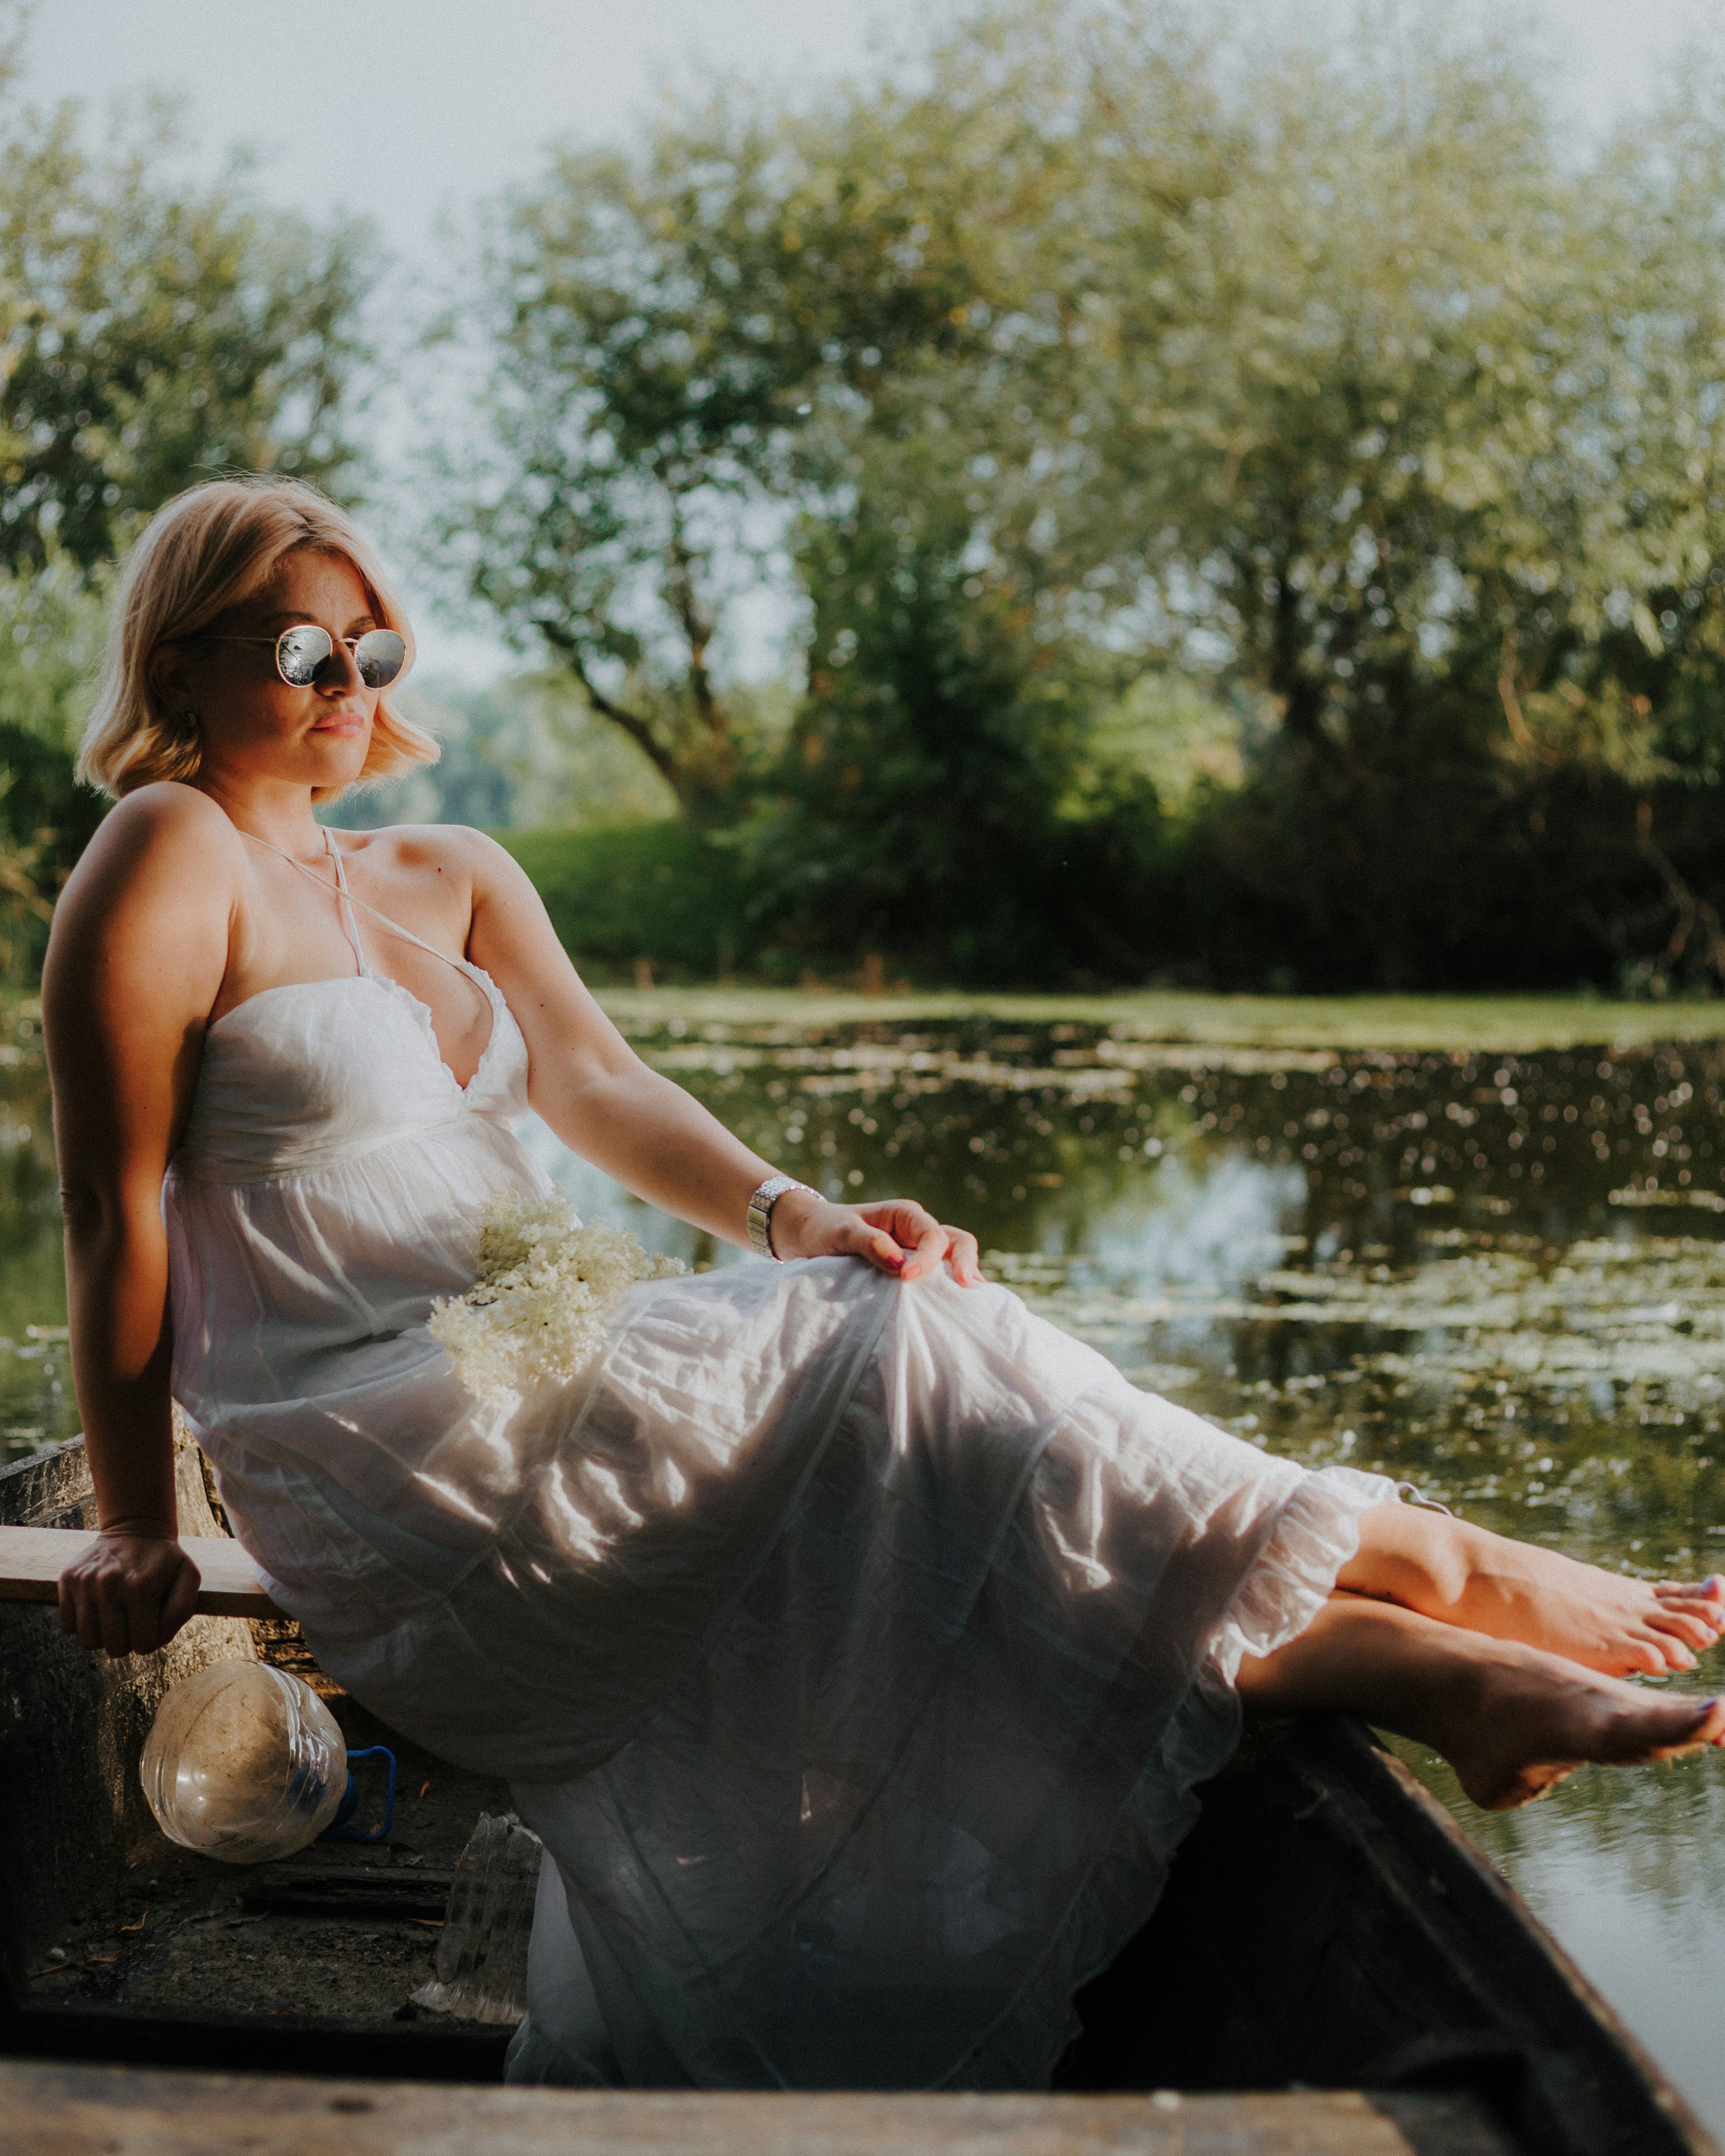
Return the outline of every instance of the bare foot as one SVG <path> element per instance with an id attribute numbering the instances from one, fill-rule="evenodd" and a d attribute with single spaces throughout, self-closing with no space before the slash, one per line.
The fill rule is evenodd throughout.
<path id="1" fill-rule="evenodd" d="M 1395 1504 L 1381 1505 L 1363 1517 L 1360 1552 L 1338 1577 L 1343 1589 L 1390 1600 L 1450 1625 L 1543 1650 L 1609 1676 L 1664 1675 L 1694 1669 L 1697 1653 L 1716 1645 L 1725 1631 L 1725 1577 L 1717 1574 L 1700 1584 L 1649 1583 L 1604 1571 L 1548 1549 L 1515 1541 L 1424 1509 Z"/>
<path id="2" fill-rule="evenodd" d="M 1507 1810 L 1529 1802 L 1585 1763 L 1627 1766 L 1671 1758 L 1725 1741 L 1725 1697 L 1708 1700 L 1647 1690 L 1582 1669 L 1574 1660 L 1441 1622 L 1385 1601 L 1344 1592 L 1334 1595 L 1301 1634 L 1270 1656 L 1242 1662 L 1237 1683 L 1247 1710 L 1257 1714 L 1294 1714 L 1327 1710 L 1352 1712 L 1430 1746 L 1452 1762 L 1466 1794 L 1485 1810 Z"/>
<path id="3" fill-rule="evenodd" d="M 1454 1702 L 1437 1706 L 1425 1738 L 1448 1758 L 1469 1799 L 1486 1810 L 1512 1810 L 1544 1794 L 1578 1767 L 1590 1763 L 1625 1766 L 1671 1760 L 1725 1740 L 1725 1698 L 1703 1699 L 1643 1691 L 1614 1678 L 1586 1673 L 1541 1650 L 1501 1647 L 1476 1665 L 1471 1682 L 1457 1684 Z"/>

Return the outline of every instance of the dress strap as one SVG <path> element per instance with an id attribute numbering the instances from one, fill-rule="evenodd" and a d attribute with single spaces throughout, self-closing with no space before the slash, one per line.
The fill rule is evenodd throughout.
<path id="1" fill-rule="evenodd" d="M 374 970 L 367 965 L 359 937 L 354 907 L 362 908 L 399 936 L 451 966 L 476 988 L 480 987 L 469 961 L 453 958 L 364 901 L 354 897 L 348 886 L 341 856 L 326 827 L 324 833 L 325 849 L 335 869 L 336 891 L 344 911 L 344 924 L 362 975 L 370 975 Z M 241 834 L 275 852 L 326 892 L 332 887 L 296 857 L 247 831 Z"/>
<path id="2" fill-rule="evenodd" d="M 361 944 L 352 897 L 348 889 L 340 855 L 326 828 L 323 833 L 326 853 L 333 864 L 341 898 L 345 930 L 353 949 L 360 973 L 363 976 L 368 973 Z M 284 853 L 282 856 L 309 875 L 314 873 L 293 857 Z"/>

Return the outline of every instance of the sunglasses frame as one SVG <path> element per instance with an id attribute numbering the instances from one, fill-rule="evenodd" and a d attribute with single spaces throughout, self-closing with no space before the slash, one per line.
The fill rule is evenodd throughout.
<path id="1" fill-rule="evenodd" d="M 211 636 L 203 640 L 271 647 L 278 675 L 286 685 L 300 688 L 316 687 L 319 675 L 333 658 L 337 640 L 351 653 L 363 684 L 367 688 L 385 689 L 399 679 L 408 660 L 406 643 L 398 632 L 386 629 L 373 629 L 354 639 L 336 639 L 321 624 L 304 623 L 290 624 L 275 637 L 226 635 Z M 311 629 L 327 639 L 328 649 L 314 665 L 309 680 L 295 680 L 283 664 L 282 648 L 288 639 Z M 367 681 L 359 660 L 359 649 L 371 637 L 388 637 L 401 645 L 400 657 L 386 680 Z"/>

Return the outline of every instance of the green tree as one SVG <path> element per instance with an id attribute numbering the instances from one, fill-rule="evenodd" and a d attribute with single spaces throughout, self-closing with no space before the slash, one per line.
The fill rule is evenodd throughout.
<path id="1" fill-rule="evenodd" d="M 1725 960 L 1717 915 L 1657 834 L 1676 789 L 1712 784 L 1717 769 L 1725 344 L 1725 126 L 1718 83 L 1697 71 L 1673 103 L 1588 162 L 1556 138 L 1532 49 L 1453 35 L 1434 9 L 1378 11 L 1341 48 L 1266 41 L 1243 15 L 1207 41 L 1161 9 L 983 8 L 934 54 L 921 90 L 877 93 L 881 127 L 916 146 L 918 189 L 947 203 L 958 253 L 975 264 L 986 331 L 923 411 L 968 447 L 972 569 L 992 562 L 1033 593 L 1043 639 L 1089 646 L 1092 681 L 1163 666 L 1194 673 L 1275 720 L 1230 839 L 1225 803 L 1204 868 L 1258 896 L 1261 930 L 1303 945 L 1302 964 L 1395 984 L 1450 963 L 1477 931 L 1476 895 L 1527 915 L 1586 902 L 1572 881 L 1533 872 L 1545 829 L 1594 790 L 1584 824 L 1614 876 L 1628 850 L 1671 907 L 1671 946 Z M 1460 874 L 1456 829 L 1496 848 L 1494 874 Z M 894 424 L 890 393 L 856 424 Z M 1620 931 L 1600 923 L 1594 964 Z"/>
<path id="2" fill-rule="evenodd" d="M 85 147 L 76 106 L 38 113 L 19 95 L 16 38 L 0 48 L 0 916 L 12 972 L 26 971 L 40 947 L 49 903 L 99 816 L 100 803 L 73 786 L 70 764 L 99 652 L 102 594 L 109 567 L 144 518 L 186 485 L 228 469 L 284 470 L 338 488 L 356 462 L 340 409 L 365 356 L 357 326 L 367 261 L 363 229 L 352 225 L 320 234 L 297 218 L 259 209 L 247 199 L 238 169 L 208 187 L 187 187 L 171 174 L 172 116 L 98 154 Z"/>
<path id="3" fill-rule="evenodd" d="M 798 447 L 824 399 L 854 408 L 906 351 L 953 348 L 965 336 L 973 272 L 927 219 L 904 172 L 880 157 L 834 159 L 819 127 L 726 98 L 658 128 L 638 155 L 563 155 L 539 187 L 516 198 L 495 229 L 485 264 L 489 451 L 437 538 L 464 562 L 470 589 L 523 639 L 567 668 L 595 710 L 631 739 L 687 808 L 710 815 L 727 804 L 752 747 L 747 716 L 725 692 L 715 660 L 727 610 L 781 542 L 784 511 L 810 485 Z"/>
<path id="4" fill-rule="evenodd" d="M 980 532 L 963 464 L 922 434 L 896 443 L 865 439 L 845 511 L 807 521 L 798 561 L 813 603 L 807 695 L 747 841 L 756 911 L 796 942 L 855 963 L 873 952 L 942 978 L 1019 981 L 1136 970 L 1139 957 L 1117 914 L 1127 891 L 1142 897 L 1154 860 L 1154 792 L 1099 762 L 1092 752 L 1101 665 L 1043 603 L 1033 565 Z"/>
<path id="5" fill-rule="evenodd" d="M 0 565 L 40 565 L 54 552 L 85 567 L 115 558 L 136 521 L 198 477 L 231 469 L 279 470 L 338 488 L 356 454 L 341 426 L 339 408 L 364 355 L 356 322 L 368 264 L 365 229 L 351 224 L 320 234 L 296 216 L 259 208 L 245 198 L 239 170 L 201 190 L 171 178 L 172 122 L 163 115 L 148 131 L 99 156 L 84 147 L 78 107 L 36 113 L 8 81 L 0 85 Z"/>
<path id="6" fill-rule="evenodd" d="M 105 803 L 93 792 L 73 785 L 72 760 L 100 656 L 105 616 L 101 582 L 57 555 L 44 568 L 0 571 L 0 979 L 28 978 L 43 947 L 54 895 L 100 819 Z"/>
<path id="7" fill-rule="evenodd" d="M 1181 681 L 1264 718 L 1245 786 L 1199 808 L 1202 911 L 1235 925 L 1235 971 L 1286 947 L 1305 977 L 1401 983 L 1522 961 L 1496 917 L 1522 917 L 1529 964 L 1599 967 L 1640 951 L 1662 909 L 1667 963 L 1725 963 L 1724 895 L 1703 872 L 1721 753 L 1725 132 L 1717 82 L 1695 69 L 1670 105 L 1594 157 L 1556 137 L 1534 49 L 1454 33 L 1435 6 L 1379 9 L 1329 49 L 1266 38 L 1255 14 L 1213 13 L 1208 33 L 1148 0 L 1012 3 L 972 9 L 910 65 L 788 112 L 727 104 L 665 124 L 635 159 L 569 159 L 514 211 L 492 257 L 494 470 L 462 513 L 471 588 L 525 637 L 542 639 L 692 808 L 726 818 L 763 768 L 716 682 L 712 652 L 728 605 L 788 531 L 808 611 L 809 701 L 754 836 L 796 918 L 886 941 L 939 916 L 949 950 L 972 949 L 946 907 L 976 893 L 975 950 L 1035 942 L 991 927 L 983 880 L 942 868 L 986 829 L 1003 853 L 1083 827 L 1120 967 L 1173 956 L 1150 800 L 1109 752 L 1110 713 L 1177 710 Z M 1559 825 L 1595 852 L 1609 905 L 1551 866 Z M 1103 947 L 1054 898 L 1043 962 Z M 890 832 L 921 909 L 874 869 L 869 832 Z"/>
<path id="8" fill-rule="evenodd" d="M 1272 48 L 1224 76 L 1201 54 L 1191 110 L 1209 113 L 1209 157 L 1189 161 L 1201 185 L 1183 197 L 1154 186 L 1170 54 L 1148 23 L 1106 33 L 1140 41 L 1096 80 L 1095 126 L 1129 146 L 1098 185 L 1127 214 L 1089 216 L 1111 249 L 1089 311 L 1086 403 L 1097 441 L 1095 550 L 1145 592 L 1164 647 L 1267 699 L 1280 726 L 1231 869 L 1296 915 L 1351 975 L 1407 982 L 1474 925 L 1452 836 L 1458 827 L 1527 852 L 1575 778 L 1588 773 L 1633 816 L 1681 923 L 1702 911 L 1649 833 L 1655 785 L 1717 770 L 1722 329 L 1720 100 L 1694 89 L 1589 164 L 1556 140 L 1528 52 L 1452 42 L 1431 13 L 1410 10 L 1338 54 Z M 1152 145 L 1142 187 L 1130 177 L 1138 145 Z"/>

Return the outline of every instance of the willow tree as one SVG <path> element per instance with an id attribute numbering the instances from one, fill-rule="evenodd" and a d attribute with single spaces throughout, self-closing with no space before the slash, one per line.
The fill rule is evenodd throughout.
<path id="1" fill-rule="evenodd" d="M 1682 879 L 1650 834 L 1656 783 L 1714 771 L 1722 501 L 1718 459 L 1724 404 L 1719 100 L 1692 94 L 1588 162 L 1558 139 L 1528 53 L 1452 42 L 1434 18 L 1408 14 L 1396 34 L 1319 57 L 1297 48 L 1266 51 L 1215 85 L 1228 138 L 1209 184 L 1173 210 L 1131 173 L 1140 144 L 1147 181 L 1158 150 L 1159 44 L 1097 76 L 1096 126 L 1128 146 L 1102 193 L 1143 211 L 1116 217 L 1086 364 L 1099 519 L 1113 518 L 1116 567 L 1139 582 L 1166 644 L 1259 696 L 1276 724 L 1275 767 L 1232 862 L 1271 899 L 1311 906 L 1310 926 L 1387 982 L 1413 978 L 1445 936 L 1465 942 L 1501 898 L 1487 874 L 1457 875 L 1456 830 L 1467 830 L 1477 862 L 1538 845 L 1546 822 L 1589 781 L 1635 800 L 1620 837 L 1656 865 L 1683 919 Z"/>

